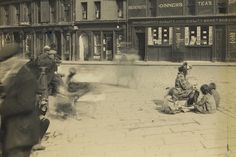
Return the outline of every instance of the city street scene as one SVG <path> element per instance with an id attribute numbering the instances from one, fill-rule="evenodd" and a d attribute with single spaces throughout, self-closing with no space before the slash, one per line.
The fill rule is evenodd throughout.
<path id="1" fill-rule="evenodd" d="M 65 109 L 63 112 L 68 114 L 64 119 L 61 114 L 55 113 L 54 106 L 50 106 L 51 110 L 49 116 L 51 122 L 48 133 L 42 141 L 42 144 L 47 148 L 43 151 L 37 151 L 31 155 L 36 157 L 53 156 L 62 157 L 67 156 L 100 157 L 107 157 L 112 156 L 117 157 L 122 156 L 129 157 L 136 156 L 140 157 L 147 156 L 152 157 L 156 156 L 173 157 L 185 156 L 208 157 L 231 157 L 235 156 L 236 144 L 236 117 L 235 113 L 236 109 L 235 84 L 236 67 L 220 66 L 194 66 L 189 76 L 191 82 L 197 82 L 198 86 L 213 81 L 217 84 L 221 99 L 220 108 L 213 114 L 199 114 L 191 112 L 179 113 L 174 115 L 162 113 L 160 110 L 166 91 L 166 87 L 173 86 L 175 78 L 177 66 L 146 66 L 120 67 L 109 65 L 81 65 L 75 66 L 78 71 L 78 81 L 89 83 L 90 89 L 87 93 L 77 100 L 72 109 Z M 72 66 L 62 66 L 63 72 Z M 67 101 L 59 98 L 51 98 L 60 101 Z M 117 87 L 117 79 L 120 79 L 120 83 Z M 121 71 L 125 76 L 119 74 Z"/>
<path id="2" fill-rule="evenodd" d="M 236 90 L 236 0 L 20 0 L 0 0 L 0 157 L 124 157 L 236 157 Z"/>

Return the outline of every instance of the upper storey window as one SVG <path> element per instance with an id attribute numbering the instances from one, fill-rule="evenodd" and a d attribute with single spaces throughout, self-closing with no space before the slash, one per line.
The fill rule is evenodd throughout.
<path id="1" fill-rule="evenodd" d="M 96 1 L 95 3 L 94 1 L 95 7 L 95 17 L 96 19 L 100 19 L 101 17 L 101 2 L 100 1 Z"/>

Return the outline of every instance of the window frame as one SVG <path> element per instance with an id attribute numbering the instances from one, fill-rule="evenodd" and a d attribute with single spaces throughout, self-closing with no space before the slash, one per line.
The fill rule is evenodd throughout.
<path id="1" fill-rule="evenodd" d="M 86 2 L 81 2 L 82 18 L 83 20 L 87 20 L 88 18 L 88 3 Z M 84 16 L 85 14 L 85 18 Z"/>
<path id="2" fill-rule="evenodd" d="M 94 1 L 95 11 L 95 18 L 97 19 L 101 19 L 101 1 Z"/>
<path id="3" fill-rule="evenodd" d="M 213 45 L 213 26 L 204 25 L 202 26 L 186 26 L 185 29 L 185 35 L 184 33 L 185 39 L 185 46 L 188 47 L 209 47 Z M 191 44 L 191 42 L 194 42 L 194 44 Z M 191 41 L 194 40 L 196 41 Z"/>
<path id="4" fill-rule="evenodd" d="M 158 26 L 156 27 L 148 27 L 148 46 L 172 46 L 173 44 L 173 28 L 172 26 L 168 27 L 170 26 Z"/>

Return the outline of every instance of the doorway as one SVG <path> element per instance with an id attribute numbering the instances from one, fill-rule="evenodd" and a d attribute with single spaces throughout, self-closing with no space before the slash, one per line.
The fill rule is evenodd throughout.
<path id="1" fill-rule="evenodd" d="M 111 32 L 104 32 L 103 41 L 103 59 L 106 60 L 112 61 L 113 59 L 113 33 Z"/>
<path id="2" fill-rule="evenodd" d="M 143 32 L 137 32 L 136 35 L 137 35 L 138 43 L 138 54 L 140 58 L 140 60 L 144 60 L 145 58 L 145 33 Z"/>
<path id="3" fill-rule="evenodd" d="M 61 58 L 62 56 L 62 49 L 61 44 L 62 46 L 61 39 L 61 32 L 57 31 L 55 33 L 55 37 L 56 39 L 55 40 L 57 48 L 57 53 Z"/>
<path id="4" fill-rule="evenodd" d="M 88 43 L 88 35 L 84 33 L 82 33 L 79 38 L 79 58 L 81 61 L 88 60 L 89 58 L 89 52 L 88 48 L 89 50 Z"/>
<path id="5" fill-rule="evenodd" d="M 216 27 L 215 32 L 215 53 L 213 53 L 212 60 L 221 61 L 225 61 L 226 53 L 226 40 L 225 31 L 225 27 Z"/>

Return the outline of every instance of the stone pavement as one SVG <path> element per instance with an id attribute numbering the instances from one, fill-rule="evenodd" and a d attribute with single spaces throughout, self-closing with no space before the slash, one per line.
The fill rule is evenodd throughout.
<path id="1" fill-rule="evenodd" d="M 236 73 L 235 67 L 194 67 L 188 78 L 193 82 L 198 82 L 198 87 L 202 84 L 212 81 L 216 82 L 222 98 L 220 111 L 214 114 L 207 115 L 191 113 L 182 113 L 174 115 L 167 115 L 158 111 L 159 106 L 165 93 L 165 87 L 172 86 L 176 75 L 176 71 L 177 67 L 168 67 L 164 66 L 158 67 L 135 67 L 93 66 L 83 66 L 81 65 L 77 67 L 79 72 L 78 77 L 80 81 L 87 81 L 91 83 L 92 89 L 90 92 L 79 99 L 75 106 L 78 116 L 72 116 L 66 119 L 51 117 L 51 124 L 47 138 L 43 139 L 43 144 L 47 147 L 46 150 L 32 153 L 32 157 L 115 157 L 190 157 L 231 157 L 236 156 L 236 109 L 235 85 L 234 81 Z M 61 71 L 66 72 L 70 66 L 63 66 Z M 116 86 L 117 78 L 121 78 L 119 82 L 123 86 Z M 124 86 L 128 84 L 130 88 Z"/>

